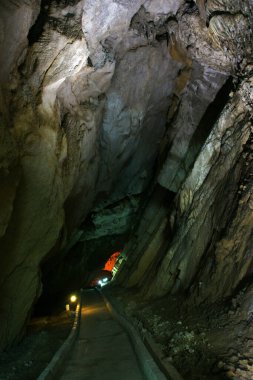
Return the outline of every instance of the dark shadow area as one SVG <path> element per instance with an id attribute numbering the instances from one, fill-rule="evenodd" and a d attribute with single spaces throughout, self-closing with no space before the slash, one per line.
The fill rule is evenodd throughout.
<path id="1" fill-rule="evenodd" d="M 191 168 L 194 163 L 195 159 L 199 153 L 203 145 L 211 131 L 214 125 L 220 116 L 221 113 L 227 104 L 229 100 L 229 96 L 230 92 L 234 90 L 233 78 L 229 77 L 217 94 L 214 100 L 208 107 L 199 124 L 197 129 L 193 135 L 190 142 L 188 151 L 184 161 L 185 167 L 186 172 Z"/>
<path id="2" fill-rule="evenodd" d="M 42 293 L 34 307 L 32 316 L 35 317 L 47 315 L 53 315 L 64 310 L 70 294 L 79 292 L 80 288 L 85 288 L 89 287 L 91 282 L 103 269 L 106 262 L 113 252 L 121 250 L 127 240 L 127 235 L 119 236 L 108 236 L 93 240 L 77 242 L 66 255 L 62 256 L 53 257 L 45 262 L 41 268 L 42 276 L 41 278 L 43 289 Z"/>
<path id="3" fill-rule="evenodd" d="M 45 25 L 48 20 L 48 8 L 51 2 L 51 0 L 42 0 L 41 5 L 41 9 L 39 14 L 34 24 L 30 29 L 27 37 L 29 42 L 29 46 L 31 46 L 38 41 L 42 34 Z"/>
<path id="4" fill-rule="evenodd" d="M 243 291 L 247 288 L 248 288 L 253 285 L 253 267 L 250 273 L 249 273 L 242 279 L 234 290 L 233 295 L 230 297 L 232 298 L 236 296 L 236 295 L 242 291 Z"/>

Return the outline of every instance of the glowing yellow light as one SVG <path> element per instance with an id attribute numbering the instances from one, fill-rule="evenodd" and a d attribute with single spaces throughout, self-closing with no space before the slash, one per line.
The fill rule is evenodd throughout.
<path id="1" fill-rule="evenodd" d="M 66 304 L 66 311 L 69 311 L 70 309 L 70 308 L 69 304 Z"/>
<path id="2" fill-rule="evenodd" d="M 77 299 L 76 295 L 73 295 L 70 297 L 70 301 L 73 302 L 73 303 L 77 301 Z"/>

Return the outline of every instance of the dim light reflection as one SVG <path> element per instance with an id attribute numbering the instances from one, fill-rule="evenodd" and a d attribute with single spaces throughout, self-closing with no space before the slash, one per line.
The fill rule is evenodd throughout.
<path id="1" fill-rule="evenodd" d="M 82 314 L 84 315 L 99 314 L 103 312 L 105 312 L 105 307 L 101 306 L 83 306 L 82 309 Z"/>

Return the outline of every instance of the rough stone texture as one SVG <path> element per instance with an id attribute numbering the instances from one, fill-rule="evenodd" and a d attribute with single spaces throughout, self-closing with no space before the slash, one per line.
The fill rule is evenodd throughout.
<path id="1" fill-rule="evenodd" d="M 244 278 L 249 278 L 252 274 L 252 231 L 253 227 L 252 188 L 253 185 L 252 180 L 252 161 L 253 157 L 252 152 L 252 135 L 252 126 L 249 122 L 243 129 L 240 122 L 241 141 L 243 144 L 243 149 L 242 156 L 237 165 L 241 167 L 241 174 L 237 186 L 237 196 L 234 203 L 234 210 L 226 228 L 221 237 L 209 253 L 210 249 L 208 251 L 209 256 L 205 270 L 198 275 L 201 286 L 197 293 L 197 301 L 199 302 L 204 299 L 213 300 L 233 294 L 232 293 Z M 244 82 L 241 89 L 237 95 L 241 97 L 244 101 L 244 118 L 248 117 L 252 111 L 252 98 L 253 81 L 252 78 L 248 81 Z M 205 281 L 208 272 L 209 282 Z M 229 135 L 228 140 L 232 138 Z M 239 169 L 235 168 L 235 172 Z M 245 130 L 245 137 L 243 132 Z"/>
<path id="2" fill-rule="evenodd" d="M 138 11 L 144 0 L 133 1 L 131 0 L 127 2 L 106 0 L 102 2 L 96 2 L 89 0 L 84 3 L 84 10 L 82 23 L 84 34 L 88 44 L 91 53 L 90 57 L 93 65 L 100 66 L 108 59 L 106 50 L 103 46 L 103 44 L 108 38 L 112 40 L 114 44 L 120 43 L 123 37 L 127 34 L 132 17 Z"/>
<path id="3" fill-rule="evenodd" d="M 125 254 L 135 252 L 125 263 L 118 276 L 118 281 L 127 283 L 130 287 L 134 285 L 142 285 L 143 293 L 147 297 L 162 296 L 170 292 L 174 293 L 191 288 L 191 298 L 198 302 L 205 300 L 214 301 L 222 297 L 230 295 L 243 278 L 251 273 L 252 262 L 250 253 L 252 246 L 252 224 L 251 191 L 252 187 L 251 170 L 251 155 L 252 127 L 250 122 L 252 90 L 252 79 L 243 82 L 237 92 L 231 98 L 211 132 L 200 152 L 188 177 L 179 191 L 169 215 L 164 214 L 159 218 L 158 210 L 163 210 L 157 199 L 157 194 L 153 195 L 153 204 L 157 206 L 153 210 L 148 204 L 146 212 L 151 212 L 150 225 L 143 240 L 143 231 L 138 230 L 135 238 Z M 148 234 L 151 226 L 156 226 L 154 233 Z M 151 268 L 146 263 L 147 259 L 151 262 Z M 238 198 L 238 190 L 242 195 L 242 199 Z M 137 247 L 144 243 L 140 251 Z M 154 274 L 154 265 L 156 269 Z"/>
<path id="4" fill-rule="evenodd" d="M 129 227 L 134 219 L 135 214 L 138 209 L 140 202 L 139 197 L 130 196 L 129 199 L 124 199 L 119 202 L 109 205 L 109 207 L 100 209 L 93 210 L 90 218 L 91 220 L 91 228 L 85 228 L 83 233 L 79 240 L 84 241 L 94 239 L 98 239 L 104 236 L 119 235 L 127 233 L 129 231 Z"/>
<path id="5" fill-rule="evenodd" d="M 73 1 L 67 5 L 64 1 L 51 3 L 34 1 L 1 3 L 1 17 L 3 21 L 1 32 L 1 74 L 4 81 L 1 86 L 1 179 L 3 184 L 1 188 L 1 243 L 1 318 L 0 339 L 2 348 L 13 342 L 20 333 L 34 301 L 40 293 L 40 263 L 46 258 L 54 258 L 60 251 L 62 256 L 76 243 L 83 232 L 81 225 L 90 211 L 97 196 L 101 205 L 106 205 L 142 191 L 150 180 L 159 144 L 165 129 L 166 114 L 180 65 L 171 58 L 164 41 L 150 45 L 148 39 L 129 29 L 132 18 L 143 2 L 122 4 L 111 0 L 106 3 Z M 179 2 L 165 12 L 177 11 Z M 128 229 L 127 223 L 118 233 Z M 152 17 L 158 16 L 152 7 Z M 143 81 L 137 87 L 140 75 Z M 157 12 L 162 12 L 159 3 Z M 95 16 L 96 22 L 89 23 Z M 135 69 L 138 60 L 139 71 Z M 111 217 L 117 220 L 117 213 Z M 17 29 L 20 35 L 17 41 Z M 16 286 L 22 282 L 22 287 Z"/>
<path id="6" fill-rule="evenodd" d="M 121 258 L 123 258 L 123 262 L 118 270 L 116 280 L 120 285 L 129 287 L 136 286 L 140 287 L 148 273 L 153 271 L 157 261 L 162 257 L 164 240 L 167 238 L 168 228 L 167 208 L 171 195 L 168 191 L 162 188 L 157 188 L 141 214 L 137 230 L 134 229 L 128 243 L 124 248 Z"/>
<path id="7" fill-rule="evenodd" d="M 113 187 L 113 197 L 120 199 L 126 194 L 137 194 L 144 190 L 149 180 L 155 157 L 156 157 L 158 145 L 165 131 L 166 112 L 169 104 L 169 98 L 172 94 L 175 79 L 177 75 L 178 67 L 177 63 L 173 62 L 166 48 L 165 43 L 155 47 L 149 46 L 141 47 L 133 51 L 127 52 L 118 65 L 110 90 L 108 91 L 103 124 L 101 134 L 101 164 L 99 182 L 98 186 L 103 191 L 107 191 Z M 138 84 L 138 77 L 142 77 L 142 82 Z"/>
<path id="8" fill-rule="evenodd" d="M 95 250 L 86 247 L 92 241 L 94 246 L 112 237 L 111 221 L 117 223 L 116 241 L 133 230 L 118 279 L 125 286 L 138 286 L 147 297 L 190 289 L 194 300 L 214 299 L 230 294 L 241 279 L 251 273 L 251 185 L 245 185 L 250 177 L 248 155 L 243 145 L 250 142 L 250 117 L 252 98 L 252 82 L 251 9 L 249 2 L 214 0 L 190 2 L 181 0 L 95 1 L 9 1 L 1 2 L 0 57 L 1 76 L 0 101 L 0 203 L 0 268 L 0 349 L 8 346 L 20 336 L 32 306 L 40 293 L 40 267 L 45 261 L 54 268 L 59 264 L 59 273 L 52 270 L 44 280 L 53 285 L 55 276 L 61 289 L 66 266 L 77 268 L 80 261 L 85 266 Z M 140 196 L 142 202 L 129 218 L 128 207 L 115 206 L 116 202 L 123 205 L 134 195 Z M 232 281 L 220 280 L 226 263 L 227 277 L 235 278 L 234 255 L 238 263 L 238 277 Z M 90 232 L 86 216 L 94 216 L 94 239 L 86 240 Z M 203 281 L 201 273 L 213 280 L 200 291 Z M 241 201 L 237 205 L 239 186 L 246 186 Z M 169 190 L 177 192 L 174 204 Z M 234 236 L 239 243 L 245 235 L 245 244 L 233 243 Z M 227 78 L 231 75 L 235 80 L 228 85 Z M 209 110 L 220 103 L 216 113 Z M 140 224 L 133 228 L 134 217 Z M 222 90 L 228 93 L 220 98 Z M 209 116 L 215 119 L 207 122 Z"/>
<path id="9" fill-rule="evenodd" d="M 35 21 L 40 9 L 40 0 L 30 0 L 28 1 L 1 1 L 0 6 L 0 53 L 0 68 L 1 66 L 0 79 L 0 83 L 8 83 L 9 75 L 11 74 L 15 76 L 15 71 L 18 65 L 24 60 L 27 48 L 27 35 L 30 27 Z"/>
<path id="10" fill-rule="evenodd" d="M 194 141 L 194 135 L 198 129 L 203 135 L 206 125 L 199 124 L 204 115 L 207 108 L 214 99 L 226 78 L 225 74 L 217 72 L 209 67 L 200 65 L 197 63 L 193 63 L 191 77 L 187 84 L 187 88 L 182 96 L 180 104 L 169 135 L 170 150 L 158 178 L 158 182 L 169 190 L 177 193 L 190 168 L 194 161 L 202 142 L 200 137 Z M 209 115 L 209 117 L 214 118 L 214 115 Z"/>
<path id="11" fill-rule="evenodd" d="M 199 156 L 195 162 L 194 166 L 178 195 L 178 202 L 174 236 L 167 253 L 161 265 L 160 272 L 156 278 L 154 288 L 154 293 L 158 292 L 160 294 L 188 287 L 197 272 L 200 262 L 207 249 L 212 247 L 222 229 L 226 228 L 231 216 L 231 210 L 236 197 L 237 184 L 240 177 L 241 167 L 240 157 L 243 150 L 243 146 L 248 140 L 250 133 L 249 114 L 250 110 L 249 105 L 241 100 L 244 89 L 243 86 L 238 93 L 227 107 L 205 143 Z M 217 289 L 220 285 L 212 286 L 215 295 L 217 298 Z M 233 287 L 237 284 L 233 281 Z"/>

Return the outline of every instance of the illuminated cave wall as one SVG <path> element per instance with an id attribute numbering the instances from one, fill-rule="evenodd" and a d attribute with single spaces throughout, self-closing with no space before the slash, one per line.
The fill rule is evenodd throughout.
<path id="1" fill-rule="evenodd" d="M 0 252 L 0 349 L 8 346 L 21 336 L 32 307 L 42 292 L 41 278 L 45 287 L 64 287 L 64 273 L 73 279 L 77 270 L 88 271 L 88 259 L 103 263 L 113 251 L 123 248 L 122 263 L 115 282 L 123 286 L 134 287 L 149 298 L 192 289 L 192 300 L 213 300 L 230 294 L 242 279 L 252 274 L 252 46 L 252 11 L 250 2 L 228 1 L 141 0 L 69 1 L 9 0 L 0 2 L 1 35 L 0 40 Z M 102 247 L 106 238 L 109 249 L 104 257 L 94 247 Z"/>
<path id="2" fill-rule="evenodd" d="M 117 260 L 120 255 L 121 252 L 116 252 L 112 254 L 107 261 L 103 269 L 107 271 L 113 272 L 112 271 L 113 269 Z"/>

